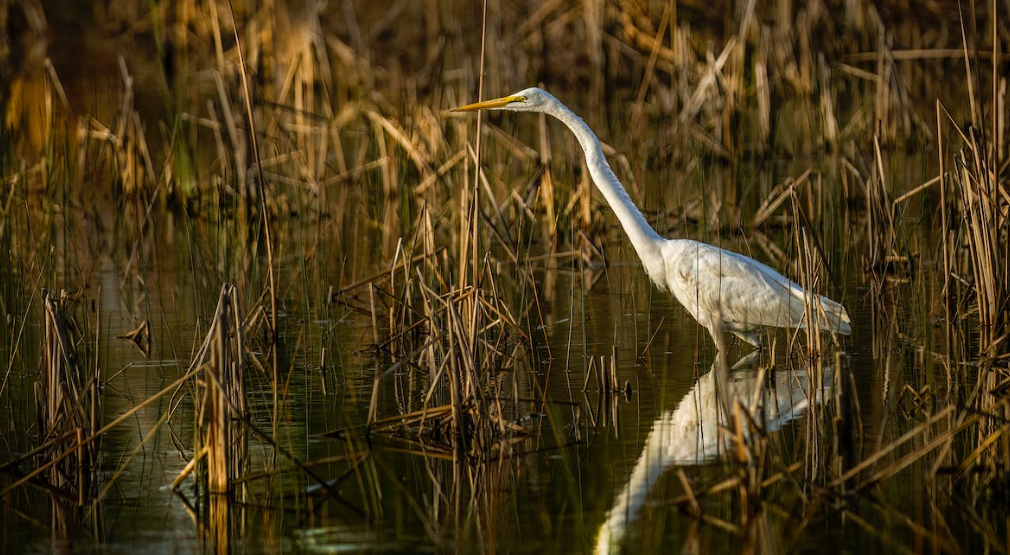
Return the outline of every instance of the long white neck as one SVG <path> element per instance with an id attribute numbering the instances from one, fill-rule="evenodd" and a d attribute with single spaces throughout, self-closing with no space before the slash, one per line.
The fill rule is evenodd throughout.
<path id="1" fill-rule="evenodd" d="M 649 224 L 643 215 L 631 200 L 627 192 L 614 173 L 603 152 L 599 140 L 587 124 L 577 115 L 556 99 L 544 112 L 563 122 L 573 133 L 584 150 L 587 166 L 594 182 L 610 205 L 628 236 L 636 252 L 642 261 L 648 274 L 656 281 L 660 276 L 662 271 L 662 261 L 659 248 L 664 240 Z"/>

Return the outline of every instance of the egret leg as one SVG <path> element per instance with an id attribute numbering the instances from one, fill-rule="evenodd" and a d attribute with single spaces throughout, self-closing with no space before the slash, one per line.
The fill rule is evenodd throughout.
<path id="1" fill-rule="evenodd" d="M 717 352 L 726 352 L 726 347 L 724 333 L 720 324 L 715 322 L 710 322 L 704 325 L 708 330 L 715 344 Z"/>
<path id="2" fill-rule="evenodd" d="M 761 348 L 761 342 L 758 336 L 755 332 L 751 331 L 747 332 L 737 331 L 733 331 L 732 333 L 742 340 L 756 348 L 760 350 Z"/>

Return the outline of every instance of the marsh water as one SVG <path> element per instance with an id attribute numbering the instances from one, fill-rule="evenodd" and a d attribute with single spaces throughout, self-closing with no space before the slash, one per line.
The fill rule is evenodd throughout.
<path id="1" fill-rule="evenodd" d="M 537 433 L 514 444 L 511 454 L 482 461 L 479 454 L 429 451 L 415 441 L 365 434 L 376 365 L 390 365 L 370 348 L 372 330 L 369 318 L 325 297 L 357 253 L 322 255 L 314 276 L 290 276 L 281 323 L 280 355 L 284 384 L 277 430 L 287 448 L 307 461 L 337 458 L 317 471 L 339 481 L 341 494 L 368 516 L 313 494 L 313 481 L 300 476 L 272 480 L 263 498 L 231 507 L 230 549 L 241 552 L 469 551 L 540 552 L 588 552 L 606 545 L 653 551 L 682 545 L 705 552 L 741 549 L 757 541 L 819 551 L 828 537 L 840 551 L 881 545 L 881 537 L 831 518 L 809 525 L 805 537 L 793 538 L 795 492 L 784 493 L 781 510 L 764 513 L 759 537 L 728 535 L 663 501 L 685 494 L 675 470 L 695 484 L 715 480 L 732 467 L 722 402 L 763 390 L 767 437 L 783 462 L 815 457 L 832 440 L 823 423 L 834 416 L 834 362 L 817 363 L 786 351 L 790 335 L 780 331 L 764 337 L 778 345 L 718 377 L 712 340 L 672 298 L 654 289 L 619 236 L 606 247 L 615 259 L 593 286 L 583 289 L 587 277 L 569 262 L 533 272 L 545 287 L 537 356 L 526 371 L 504 376 L 527 401 L 523 424 Z M 210 543 L 190 507 L 169 487 L 193 454 L 186 451 L 193 406 L 166 398 L 137 413 L 135 421 L 103 436 L 100 457 L 106 478 L 119 469 L 125 455 L 141 449 L 102 500 L 82 511 L 37 491 L 24 492 L 5 513 L 4 544 L 6 551 L 184 552 L 204 548 Z M 87 271 L 85 287 L 101 294 L 88 302 L 88 315 L 101 318 L 102 417 L 106 422 L 163 388 L 187 367 L 218 293 L 201 268 L 212 261 L 197 225 L 161 221 L 143 249 L 155 262 L 140 268 L 127 253 L 99 257 Z M 875 345 L 874 332 L 883 326 L 865 300 L 855 268 L 841 288 L 852 318 L 854 334 L 841 340 L 857 388 L 865 442 L 902 434 L 908 424 L 894 409 L 896 390 L 915 355 L 898 343 L 895 330 L 883 330 L 893 342 Z M 6 337 L 22 334 L 9 389 L 14 429 L 31 429 L 33 422 L 17 420 L 31 413 L 39 325 L 8 317 Z M 419 408 L 428 383 L 417 371 L 401 370 L 385 378 L 379 392 L 380 414 L 406 413 Z M 591 359 L 615 354 L 621 391 L 608 394 L 586 381 Z M 901 494 L 887 500 L 887 509 L 902 513 L 925 510 L 904 484 L 892 486 Z M 718 496 L 700 501 L 704 514 L 729 519 L 740 501 Z M 146 319 L 150 323 L 151 357 L 121 337 Z M 254 407 L 273 404 L 265 376 L 255 375 L 250 393 Z M 367 481 L 347 480 L 347 454 L 367 457 Z M 887 529 L 885 508 L 870 506 L 855 514 Z M 147 431 L 171 410 L 173 423 L 142 443 Z M 754 354 L 748 345 L 733 344 L 729 364 Z M 914 542 L 915 533 L 900 526 L 887 541 Z M 819 425 L 809 426 L 808 403 L 820 404 Z M 809 386 L 812 364 L 823 381 L 817 392 Z M 383 250 L 363 232 L 361 251 Z M 365 274 L 383 266 L 381 256 L 356 271 Z M 70 521 L 59 534 L 50 529 L 59 518 Z M 733 385 L 717 395 L 715 383 L 722 378 Z M 296 225 L 290 236 L 316 233 Z M 298 252 L 306 244 L 289 244 L 285 250 Z M 897 301 L 889 311 L 911 310 Z M 475 472 L 488 484 L 473 486 Z M 13 357 L 8 343 L 2 355 Z M 338 438 L 323 435 L 341 429 Z M 500 272 L 512 271 L 504 260 Z"/>
<path id="2" fill-rule="evenodd" d="M 521 397 L 547 400 L 546 404 L 532 403 L 528 414 L 539 434 L 518 444 L 510 458 L 491 462 L 486 513 L 462 511 L 452 520 L 439 517 L 473 501 L 464 476 L 476 468 L 476 460 L 448 456 L 381 437 L 328 438 L 324 432 L 359 425 L 367 416 L 376 358 L 365 346 L 372 331 L 367 319 L 339 307 L 285 313 L 282 341 L 285 381 L 284 408 L 279 431 L 288 447 L 307 460 L 365 453 L 374 473 L 367 484 L 341 483 L 340 492 L 370 512 L 368 519 L 341 506 L 316 506 L 308 479 L 273 482 L 274 506 L 264 507 L 255 501 L 233 508 L 232 549 L 241 552 L 469 551 L 487 548 L 511 552 L 592 552 L 605 529 L 615 544 L 654 549 L 690 544 L 704 551 L 740 548 L 743 539 L 701 529 L 696 519 L 661 501 L 684 493 L 672 470 L 680 467 L 691 481 L 719 477 L 728 450 L 720 406 L 716 406 L 714 356 L 709 337 L 671 298 L 651 289 L 634 262 L 612 265 L 608 277 L 585 294 L 585 311 L 573 308 L 572 280 L 582 280 L 578 273 L 556 271 L 553 298 L 546 299 L 545 334 L 554 358 L 544 353 L 529 378 L 517 377 Z M 186 425 L 157 433 L 128 467 L 105 498 L 86 511 L 60 504 L 40 492 L 27 492 L 17 503 L 25 514 L 5 516 L 4 545 L 10 552 L 184 552 L 201 548 L 201 527 L 169 485 L 186 465 L 188 455 L 171 436 L 192 434 Z M 186 258 L 165 254 L 159 267 L 145 269 L 144 287 L 131 286 L 122 266 L 109 259 L 92 270 L 89 285 L 99 287 L 103 335 L 114 338 L 135 328 L 139 314 L 151 314 L 152 353 L 149 359 L 127 341 L 103 338 L 101 365 L 114 373 L 103 384 L 103 419 L 109 420 L 164 387 L 189 364 L 199 313 L 215 301 L 214 291 L 195 283 Z M 831 369 L 824 375 L 825 389 L 819 396 L 809 391 L 805 362 L 785 360 L 781 353 L 765 390 L 780 399 L 761 405 L 777 423 L 767 426 L 771 440 L 787 461 L 809 450 L 802 423 L 809 398 L 830 403 Z M 860 309 L 855 288 L 851 301 L 854 335 L 846 341 L 869 436 L 884 417 L 886 386 L 880 382 L 867 332 L 873 326 L 869 310 Z M 139 447 L 143 433 L 174 407 L 168 397 L 137 414 L 135 423 L 109 432 L 100 443 L 104 472 L 114 473 L 125 454 Z M 589 357 L 609 356 L 616 345 L 619 382 L 630 384 L 630 394 L 583 391 Z M 397 372 L 382 387 L 380 405 L 386 412 L 417 405 L 426 385 L 411 372 Z M 755 362 L 728 371 L 732 396 L 750 397 L 757 388 Z M 17 403 L 32 403 L 32 367 L 25 367 L 9 386 Z M 769 535 L 787 537 L 793 519 L 789 514 L 766 514 Z M 193 246 L 164 235 L 151 248 L 166 253 L 189 251 Z M 30 360 L 40 329 L 28 322 L 19 356 Z M 705 512 L 716 516 L 733 512 L 727 499 L 702 500 Z M 845 534 L 839 548 L 857 548 L 877 541 Z M 339 477 L 347 471 L 345 463 L 323 466 L 324 475 Z M 72 521 L 60 535 L 48 528 L 59 517 Z M 172 419 L 187 423 L 192 407 L 182 406 Z M 741 358 L 752 350 L 737 345 L 729 356 Z M 269 404 L 269 388 L 250 394 Z M 22 324 L 14 318 L 7 326 L 11 334 Z M 13 426 L 29 428 L 32 422 L 15 422 Z M 817 534 L 830 533 L 830 521 Z M 57 510 L 78 515 L 56 517 Z M 628 496 L 639 498 L 630 510 Z"/>
<path id="3" fill-rule="evenodd" d="M 480 369 L 511 429 L 489 445 L 438 432 L 374 426 L 451 403 L 439 372 L 413 358 L 429 332 L 398 328 L 401 306 L 421 288 L 404 266 L 448 299 L 460 266 L 458 196 L 475 182 L 466 145 L 474 143 L 476 121 L 449 114 L 474 76 L 449 66 L 418 93 L 417 76 L 372 68 L 346 52 L 382 42 L 413 7 L 385 10 L 349 2 L 329 33 L 346 41 L 311 43 L 352 68 L 298 94 L 319 94 L 321 109 L 293 108 L 253 85 L 272 205 L 246 199 L 242 172 L 255 168 L 245 149 L 239 80 L 213 78 L 212 42 L 196 17 L 186 43 L 171 24 L 81 31 L 76 18 L 99 18 L 97 12 L 49 9 L 48 70 L 28 75 L 20 89 L 67 99 L 62 144 L 36 122 L 5 130 L 0 231 L 3 329 L 0 443 L 0 550 L 11 553 L 540 552 L 1006 552 L 1000 489 L 967 500 L 935 477 L 969 473 L 946 453 L 928 458 L 939 416 L 966 397 L 973 359 L 950 362 L 951 347 L 941 347 L 944 281 L 936 193 L 926 185 L 939 171 L 935 147 L 922 137 L 902 144 L 879 113 L 882 94 L 846 61 L 832 67 L 849 80 L 828 96 L 843 127 L 835 144 L 825 143 L 824 98 L 776 99 L 771 126 L 747 107 L 731 117 L 674 97 L 677 79 L 704 79 L 701 71 L 663 81 L 645 116 L 628 108 L 639 88 L 612 83 L 601 105 L 586 97 L 581 74 L 546 85 L 595 127 L 635 202 L 663 235 L 698 239 L 755 257 L 844 304 L 852 320 L 851 336 L 767 330 L 760 352 L 736 340 L 720 358 L 709 335 L 671 296 L 653 287 L 601 196 L 580 194 L 589 183 L 577 146 L 561 125 L 522 114 L 484 116 L 483 276 L 518 330 L 496 346 L 504 363 Z M 190 370 L 207 336 L 223 284 L 236 283 L 248 341 L 245 377 L 248 459 L 231 495 L 209 494 L 190 468 L 200 407 L 192 390 L 174 383 Z M 46 325 L 42 292 L 67 291 L 75 346 L 97 383 L 99 438 L 88 492 L 75 499 L 46 479 L 24 480 L 43 430 Z M 159 32 L 207 56 L 166 55 Z M 526 86 L 491 75 L 485 98 Z M 41 162 L 17 161 L 19 136 L 41 152 Z M 410 150 L 433 132 L 439 126 L 441 150 Z M 714 63 L 726 34 L 714 32 L 704 61 Z M 447 23 L 439 51 L 445 55 L 461 30 Z M 380 91 L 359 94 L 343 88 L 352 77 Z M 171 182 L 193 182 L 200 193 L 165 192 Z M 276 268 L 276 311 L 267 293 L 270 263 Z M 267 248 L 259 208 L 268 211 L 273 243 Z M 646 51 L 628 73 L 651 72 Z M 607 51 L 615 58 L 633 48 L 612 40 Z M 300 133 L 316 124 L 327 130 L 307 140 Z M 340 110 L 361 107 L 363 124 Z M 712 76 L 713 92 L 734 88 Z M 500 8 L 493 23 L 509 28 Z M 325 153 L 313 161 L 305 144 Z M 613 367 L 615 388 L 602 383 Z"/>

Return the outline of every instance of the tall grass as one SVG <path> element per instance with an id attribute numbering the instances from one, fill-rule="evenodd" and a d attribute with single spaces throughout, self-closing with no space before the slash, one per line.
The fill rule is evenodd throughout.
<path id="1" fill-rule="evenodd" d="M 946 492 L 998 491 L 1007 461 L 1007 338 L 1010 336 L 1005 46 L 1007 14 L 999 2 L 961 5 L 939 1 L 915 10 L 898 2 L 731 2 L 717 12 L 691 2 L 308 3 L 118 2 L 89 9 L 101 29 L 112 29 L 108 88 L 73 75 L 58 18 L 47 31 L 39 2 L 9 2 L 0 7 L 0 309 L 7 322 L 0 399 L 20 408 L 13 421 L 39 419 L 36 441 L 3 425 L 6 449 L 21 455 L 3 464 L 5 497 L 42 473 L 41 454 L 58 459 L 46 481 L 84 505 L 104 497 L 115 478 L 95 485 L 96 442 L 102 431 L 126 421 L 100 416 L 103 367 L 98 348 L 112 331 L 98 324 L 93 337 L 76 337 L 64 301 L 41 296 L 41 288 L 94 291 L 95 267 L 106 258 L 123 270 L 123 289 L 142 299 L 154 287 L 173 287 L 156 272 L 166 259 L 188 271 L 199 318 L 193 344 L 218 348 L 187 353 L 182 341 L 153 337 L 152 356 L 172 355 L 195 363 L 172 382 L 173 412 L 140 433 L 143 445 L 166 423 L 182 426 L 174 410 L 194 402 L 198 429 L 189 461 L 209 461 L 199 478 L 209 491 L 234 493 L 250 484 L 282 483 L 281 476 L 296 472 L 313 490 L 284 490 L 298 503 L 321 494 L 351 514 L 381 515 L 379 466 L 369 459 L 365 440 L 396 440 L 430 465 L 435 498 L 427 502 L 429 534 L 451 517 L 502 512 L 502 492 L 493 487 L 537 444 L 545 421 L 552 419 L 551 373 L 538 371 L 565 351 L 566 366 L 580 375 L 592 426 L 617 433 L 618 392 L 642 390 L 621 373 L 635 363 L 616 356 L 625 319 L 617 322 L 605 361 L 582 338 L 583 364 L 570 332 L 567 345 L 549 344 L 554 308 L 569 303 L 565 317 L 580 322 L 590 313 L 586 290 L 640 291 L 614 271 L 633 257 L 605 207 L 595 197 L 580 155 L 564 131 L 542 119 L 536 124 L 494 116 L 475 122 L 453 117 L 444 110 L 475 98 L 503 94 L 539 82 L 556 93 L 598 130 L 613 165 L 648 218 L 661 232 L 690 236 L 756 255 L 817 292 L 843 295 L 872 314 L 854 325 L 858 341 L 872 342 L 873 369 L 882 384 L 871 392 L 858 392 L 851 367 L 856 361 L 838 353 L 836 399 L 803 422 L 809 450 L 800 461 L 776 457 L 775 444 L 738 409 L 730 426 L 740 448 L 729 481 L 689 485 L 678 503 L 703 520 L 690 490 L 734 493 L 740 521 L 720 523 L 744 536 L 763 513 L 781 481 L 802 493 L 805 525 L 842 506 L 853 492 L 865 492 L 922 467 Z M 288 426 L 300 400 L 290 389 L 297 358 L 319 340 L 321 373 L 333 364 L 346 377 L 350 354 L 368 352 L 367 409 L 331 426 L 349 451 L 340 461 L 313 462 Z M 663 315 L 648 338 L 635 338 L 635 354 L 648 364 L 654 339 L 682 313 Z M 870 413 L 900 420 L 893 437 L 865 438 Z M 26 409 L 13 385 L 37 377 L 40 389 L 38 408 Z M 133 302 L 139 321 L 169 320 L 164 306 Z M 817 332 L 788 361 L 832 349 Z M 251 463 L 243 446 L 247 436 L 267 455 Z M 332 339 L 341 321 L 354 321 L 353 338 Z M 314 315 L 338 322 L 315 337 Z M 348 397 L 350 379 L 321 383 Z M 558 274 L 571 273 L 579 292 L 558 286 Z M 157 245 L 164 236 L 185 246 L 165 254 Z M 916 351 L 908 371 L 895 349 Z M 359 490 L 345 496 L 338 485 L 353 478 Z M 941 299 L 901 304 L 918 293 Z M 698 360 L 711 356 L 696 337 Z M 415 394 L 401 394 L 399 384 L 413 383 Z M 228 301 L 213 302 L 223 282 Z M 890 406 L 882 414 L 859 403 Z M 545 422 L 562 439 L 564 426 Z M 813 380 L 825 379 L 814 360 Z"/>

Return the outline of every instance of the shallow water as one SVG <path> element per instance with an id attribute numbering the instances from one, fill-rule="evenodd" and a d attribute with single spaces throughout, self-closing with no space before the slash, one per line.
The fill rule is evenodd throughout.
<path id="1" fill-rule="evenodd" d="M 547 399 L 547 405 L 530 402 L 525 423 L 540 433 L 515 445 L 512 455 L 482 464 L 471 456 L 424 452 L 418 445 L 363 433 L 376 363 L 366 347 L 372 333 L 367 318 L 339 307 L 284 313 L 283 355 L 286 389 L 277 431 L 283 445 L 305 461 L 363 452 L 370 470 L 340 485 L 340 493 L 371 516 L 365 519 L 339 503 L 320 501 L 311 480 L 295 474 L 257 490 L 249 503 L 232 506 L 228 547 L 245 552 L 300 551 L 425 551 L 499 549 L 510 552 L 586 552 L 609 545 L 647 549 L 688 544 L 706 550 L 737 549 L 756 539 L 715 533 L 664 500 L 685 494 L 675 469 L 694 485 L 712 482 L 730 469 L 725 412 L 715 401 L 743 397 L 750 403 L 757 377 L 754 362 L 726 373 L 731 388 L 716 396 L 713 346 L 707 335 L 671 298 L 650 288 L 636 262 L 611 264 L 606 276 L 580 300 L 571 287 L 582 280 L 578 272 L 555 272 L 552 298 L 546 299 L 543 332 L 554 358 L 549 359 L 542 345 L 540 361 L 516 379 L 520 398 Z M 4 547 L 26 546 L 27 550 L 188 552 L 212 538 L 169 486 L 187 462 L 193 406 L 183 398 L 171 423 L 152 436 L 101 501 L 83 510 L 59 504 L 38 490 L 28 490 L 13 503 L 26 516 L 5 518 Z M 146 271 L 142 300 L 130 301 L 121 267 L 109 260 L 93 277 L 102 285 L 100 303 L 104 327 L 101 365 L 113 374 L 103 379 L 103 418 L 106 422 L 170 383 L 186 367 L 197 337 L 198 306 L 210 307 L 210 291 L 197 292 L 192 276 L 170 255 Z M 810 449 L 807 423 L 807 362 L 786 355 L 780 344 L 788 338 L 779 331 L 775 368 L 765 375 L 763 411 L 770 442 L 784 461 L 801 460 Z M 848 300 L 855 334 L 843 340 L 857 387 L 867 437 L 884 417 L 877 366 L 870 348 L 871 314 L 860 304 L 855 283 Z M 138 413 L 132 423 L 112 430 L 101 441 L 102 476 L 107 479 L 176 401 L 165 397 Z M 428 385 L 418 371 L 399 371 L 384 381 L 380 393 L 380 416 L 410 411 Z M 630 386 L 631 394 L 602 395 L 593 383 L 583 392 L 588 357 L 609 356 L 616 345 L 619 382 Z M 144 314 L 151 314 L 152 357 L 146 361 L 139 349 L 115 337 L 129 331 Z M 813 396 L 822 427 L 832 414 L 834 370 L 823 368 L 824 389 Z M 272 403 L 266 379 L 256 375 L 249 388 L 250 409 L 269 415 Z M 705 515 L 731 520 L 738 500 L 716 496 L 699 504 Z M 761 540 L 789 538 L 789 518 L 765 513 Z M 16 374 L 12 389 L 30 397 L 33 368 Z M 323 477 L 337 478 L 347 471 L 346 462 L 320 466 Z M 49 533 L 46 522 L 68 521 L 62 534 Z M 730 365 L 750 351 L 736 344 L 730 352 Z M 23 345 L 37 341 L 38 327 L 30 322 Z M 319 434 L 352 426 L 342 440 Z M 319 365 L 322 347 L 329 349 L 325 368 Z M 183 484 L 181 495 L 192 495 L 191 479 Z M 14 526 L 29 516 L 39 526 Z M 692 417 L 702 433 L 689 433 Z M 770 352 L 759 357 L 767 369 Z M 822 432 L 815 441 L 831 441 Z"/>
<path id="2" fill-rule="evenodd" d="M 764 336 L 767 348 L 749 361 L 750 347 L 733 342 L 723 367 L 708 335 L 671 297 L 654 289 L 598 195 L 593 198 L 590 224 L 578 224 L 578 208 L 560 213 L 557 224 L 527 222 L 515 208 L 514 238 L 529 258 L 515 264 L 488 236 L 488 264 L 531 340 L 505 368 L 481 369 L 520 401 L 514 421 L 528 433 L 484 451 L 406 434 L 367 433 L 376 374 L 392 367 L 403 353 L 375 353 L 373 331 L 366 288 L 341 288 L 390 268 L 414 236 L 423 199 L 402 193 L 417 186 L 409 161 L 397 150 L 393 187 L 369 172 L 325 186 L 307 201 L 278 207 L 273 221 L 279 284 L 277 351 L 271 353 L 262 322 L 250 332 L 251 351 L 262 365 L 246 367 L 247 413 L 262 435 L 248 434 L 248 480 L 231 499 L 200 492 L 192 476 L 171 487 L 192 457 L 195 414 L 190 386 L 158 399 L 101 437 L 93 495 L 82 507 L 37 481 L 14 489 L 0 501 L 0 550 L 13 553 L 342 552 L 810 552 L 975 551 L 989 546 L 970 515 L 936 492 L 929 461 L 915 461 L 895 476 L 854 495 L 825 485 L 963 395 L 963 382 L 940 373 L 938 288 L 929 272 L 938 245 L 933 210 L 916 198 L 893 209 L 903 220 L 896 251 L 913 253 L 910 271 L 870 266 L 877 233 L 860 192 L 845 167 L 872 159 L 872 140 L 855 138 L 838 152 L 812 143 L 820 124 L 809 98 L 778 105 L 774 147 L 765 153 L 740 124 L 743 146 L 729 156 L 714 155 L 704 129 L 671 139 L 672 115 L 635 128 L 621 103 L 596 107 L 573 85 L 554 92 L 578 106 L 625 162 L 616 169 L 662 234 L 704 240 L 753 256 L 795 277 L 799 269 L 799 235 L 788 203 L 763 226 L 749 224 L 776 184 L 814 170 L 797 197 L 829 266 L 817 289 L 847 306 L 854 334 L 826 344 L 820 359 L 806 358 L 806 336 L 777 331 Z M 246 316 L 264 308 L 267 254 L 256 223 L 218 197 L 167 208 L 145 196 L 108 193 L 108 181 L 61 182 L 46 190 L 13 189 L 1 244 L 10 256 L 0 268 L 3 378 L 0 466 L 33 449 L 40 439 L 34 391 L 43 371 L 41 290 L 69 290 L 85 350 L 97 343 L 101 407 L 98 428 L 168 387 L 187 370 L 206 335 L 222 283 L 236 283 Z M 116 56 L 124 48 L 94 32 L 52 44 L 52 58 L 72 100 L 71 110 L 107 122 L 116 113 L 122 80 Z M 573 140 L 556 124 L 542 135 L 535 119 L 494 115 L 483 120 L 534 151 L 546 140 L 551 146 L 553 178 L 565 201 L 585 176 Z M 151 59 L 156 46 L 143 39 L 123 58 L 136 79 L 137 108 L 158 158 L 172 134 L 154 132 L 173 101 Z M 374 391 L 379 419 L 422 409 L 432 379 L 426 369 L 407 364 L 384 376 Z M 494 136 L 486 141 L 486 168 L 497 200 L 504 203 L 538 171 L 536 160 L 515 155 Z M 936 173 L 934 152 L 884 147 L 881 161 L 891 195 L 914 189 Z M 587 373 L 615 355 L 620 392 L 602 393 Z M 840 419 L 852 416 L 839 402 L 849 378 L 858 408 L 851 444 L 839 436 Z M 601 252 L 585 264 L 563 254 L 584 229 Z M 151 333 L 150 356 L 120 337 L 147 321 Z M 195 167 L 219 164 L 206 138 L 194 131 Z M 756 477 L 770 482 L 758 493 L 737 485 L 703 496 L 712 485 Z M 455 200 L 463 171 L 437 183 L 436 201 Z M 456 250 L 450 217 L 437 221 L 436 246 Z M 858 114 L 872 104 L 855 85 L 843 116 Z M 373 128 L 350 125 L 344 139 L 367 142 Z M 26 465 L 0 473 L 2 490 L 31 469 Z M 737 424 L 753 449 L 754 460 L 730 440 Z M 273 184 L 302 178 L 278 163 Z M 333 486 L 330 494 L 292 460 L 311 464 L 313 475 Z M 53 17 L 54 38 L 73 22 Z M 732 409 L 735 399 L 748 408 L 751 421 Z M 77 50 L 101 49 L 79 65 Z M 72 163 L 60 161 L 53 174 L 72 173 Z M 447 106 L 425 106 L 445 122 Z M 908 452 L 907 446 L 883 459 L 892 463 Z M 278 388 L 274 390 L 269 361 L 276 361 Z M 362 147 L 360 163 L 379 155 Z M 437 390 L 435 400 L 448 404 L 448 392 Z M 191 94 L 208 84 L 193 77 Z"/>
<path id="3" fill-rule="evenodd" d="M 770 446 L 780 464 L 829 457 L 834 403 L 831 349 L 822 368 L 783 347 L 790 339 L 783 331 L 764 337 L 779 347 L 726 374 L 732 388 L 714 395 L 714 354 L 710 338 L 673 299 L 649 285 L 622 236 L 612 234 L 604 243 L 611 265 L 582 297 L 583 274 L 567 262 L 533 273 L 543 288 L 543 324 L 534 328 L 538 356 L 501 376 L 526 402 L 521 424 L 537 433 L 514 445 L 509 456 L 484 460 L 471 454 L 426 450 L 421 444 L 364 432 L 376 368 L 390 362 L 372 355 L 370 319 L 338 303 L 325 303 L 327 289 L 347 282 L 347 258 L 327 257 L 308 275 L 284 272 L 279 361 L 284 390 L 275 405 L 267 376 L 253 370 L 248 386 L 248 405 L 287 450 L 303 461 L 363 455 L 363 464 L 351 470 L 345 459 L 315 469 L 324 479 L 338 479 L 341 502 L 323 499 L 313 481 L 298 472 L 252 484 L 246 502 L 230 505 L 226 530 L 212 530 L 187 503 L 196 503 L 191 477 L 175 495 L 169 486 L 191 458 L 193 404 L 186 394 L 161 399 L 101 438 L 99 483 L 117 478 L 102 500 L 80 509 L 28 487 L 5 510 L 3 542 L 6 551 L 173 552 L 206 549 L 258 552 L 408 551 L 605 552 L 607 547 L 649 551 L 682 545 L 705 552 L 742 549 L 748 546 L 818 549 L 817 535 L 832 533 L 829 519 L 794 538 L 798 493 L 784 488 L 775 495 L 778 511 L 758 512 L 760 533 L 725 534 L 667 501 L 686 494 L 678 472 L 696 489 L 732 474 L 725 413 L 712 403 L 695 406 L 697 398 L 752 399 L 757 365 L 766 368 L 763 407 Z M 58 281 L 86 280 L 87 318 L 101 317 L 102 421 L 107 422 L 171 383 L 187 366 L 204 333 L 217 294 L 213 276 L 235 274 L 215 251 L 240 264 L 242 254 L 228 247 L 228 233 L 201 222 L 181 224 L 170 213 L 157 218 L 153 233 L 124 253 L 97 257 L 83 277 L 78 264 L 62 260 Z M 907 357 L 897 339 L 874 340 L 881 318 L 865 301 L 858 270 L 849 268 L 840 299 L 850 311 L 854 333 L 841 341 L 857 390 L 865 443 L 899 435 L 909 421 L 895 417 L 893 380 L 902 380 Z M 8 392 L 15 416 L 31 414 L 32 384 L 38 374 L 32 351 L 41 339 L 38 321 L 28 320 Z M 379 417 L 417 410 L 429 381 L 422 372 L 401 370 L 384 379 L 379 391 Z M 609 357 L 617 353 L 619 384 L 631 393 L 602 394 L 592 381 L 583 392 L 589 358 Z M 740 497 L 728 492 L 698 501 L 704 515 L 731 522 L 740 508 Z M 839 549 L 885 545 L 878 536 L 850 526 L 839 536 Z M 283 226 L 283 253 L 304 249 L 299 239 L 317 232 L 296 221 Z M 251 472 L 286 463 L 253 436 Z M 150 323 L 151 357 L 119 338 L 146 320 Z M 808 415 L 807 371 L 823 372 L 825 384 Z M 682 435 L 688 415 L 693 415 L 704 432 L 678 440 L 656 439 L 674 429 Z M 730 366 L 750 351 L 745 345 L 732 344 Z M 140 442 L 174 406 L 171 423 Z M 13 337 L 21 318 L 13 311 L 5 336 Z M 366 251 L 376 238 L 365 233 L 356 248 Z M 346 245 L 347 238 L 323 238 L 320 245 Z M 252 291 L 264 276 L 244 276 Z M 866 519 L 881 525 L 881 516 L 870 509 Z M 340 429 L 348 430 L 337 438 L 320 435 Z M 510 273 L 509 261 L 501 261 L 500 274 Z M 32 433 L 17 440 L 26 450 Z M 899 503 L 919 509 L 914 497 Z M 371 274 L 366 263 L 356 274 Z M 10 358 L 10 342 L 0 352 Z M 895 304 L 888 311 L 908 310 Z"/>

